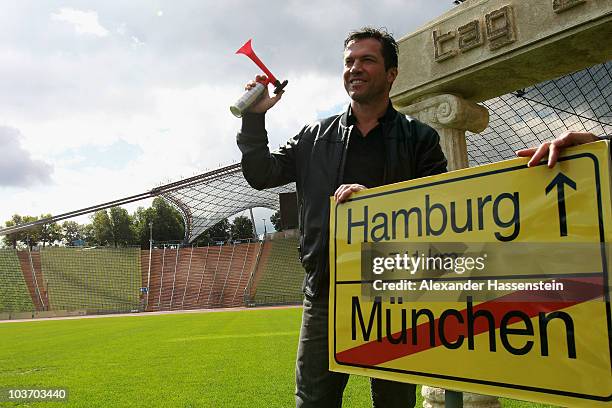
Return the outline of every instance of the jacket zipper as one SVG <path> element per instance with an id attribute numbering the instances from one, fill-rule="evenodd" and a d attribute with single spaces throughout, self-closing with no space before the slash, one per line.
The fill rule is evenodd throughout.
<path id="1" fill-rule="evenodd" d="M 328 244 L 328 250 L 326 254 L 322 254 L 321 258 L 320 258 L 318 267 L 321 272 L 318 277 L 313 295 L 316 296 L 321 292 L 321 283 L 324 277 L 324 273 L 330 274 L 330 267 L 325 268 L 329 261 L 329 236 L 330 232 L 329 227 L 329 214 L 326 218 L 326 223 L 321 227 L 328 231 L 327 232 L 328 241 L 322 240 L 317 248 L 317 252 L 321 253 L 326 243 Z M 346 157 L 347 155 L 348 147 L 353 127 L 352 125 L 343 129 L 343 136 L 347 135 L 342 145 L 342 154 L 335 181 L 335 185 L 332 185 L 332 192 L 335 191 L 335 187 L 341 184 L 344 171 Z M 329 276 L 329 280 L 331 281 L 331 276 Z"/>

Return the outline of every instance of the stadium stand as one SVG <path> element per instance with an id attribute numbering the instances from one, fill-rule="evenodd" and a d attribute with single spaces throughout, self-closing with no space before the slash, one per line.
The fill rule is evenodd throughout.
<path id="1" fill-rule="evenodd" d="M 190 249 L 191 266 L 187 270 L 187 274 L 180 304 L 180 309 L 192 309 L 199 308 L 208 297 L 212 282 L 211 268 L 215 263 L 221 248 L 214 246 L 212 247 L 208 246 L 206 247 L 196 247 Z"/>
<path id="2" fill-rule="evenodd" d="M 178 310 L 204 308 L 235 307 L 244 305 L 243 294 L 256 260 L 259 243 L 238 243 L 215 246 L 182 248 L 181 249 L 171 248 L 154 249 L 151 253 L 151 263 L 148 299 L 145 294 L 145 311 Z M 149 280 L 149 251 L 141 251 L 141 262 L 142 286 L 146 287 Z"/>
<path id="3" fill-rule="evenodd" d="M 295 231 L 285 231 L 273 235 L 270 240 L 266 240 L 254 276 L 250 292 L 251 298 L 248 305 L 254 306 L 276 304 L 290 304 L 301 303 L 303 296 L 301 288 L 304 277 L 304 271 L 299 261 L 297 250 L 298 244 L 298 239 Z"/>
<path id="4" fill-rule="evenodd" d="M 34 307 L 33 298 L 29 292 L 28 286 L 22 273 L 17 251 L 12 249 L 0 249 L 0 312 L 10 312 L 33 311 Z"/>
<path id="5" fill-rule="evenodd" d="M 45 285 L 45 281 L 42 274 L 40 255 L 40 251 L 22 250 L 18 250 L 17 255 L 22 273 L 36 311 L 42 311 L 49 310 L 49 304 L 47 292 Z"/>
<path id="6" fill-rule="evenodd" d="M 85 310 L 89 313 L 111 313 L 139 310 L 140 266 L 139 248 L 92 248 L 88 249 L 55 247 L 51 247 L 40 250 L 42 272 L 46 279 L 50 307 L 54 310 Z"/>

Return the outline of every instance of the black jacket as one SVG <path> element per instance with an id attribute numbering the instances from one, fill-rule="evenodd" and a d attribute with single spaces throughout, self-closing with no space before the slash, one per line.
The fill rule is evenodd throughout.
<path id="1" fill-rule="evenodd" d="M 243 117 L 242 128 L 237 137 L 237 143 L 242 153 L 242 171 L 249 184 L 259 190 L 296 182 L 298 202 L 300 237 L 299 245 L 300 259 L 306 271 L 303 288 L 305 295 L 312 297 L 317 297 L 323 282 L 327 282 L 328 266 L 329 216 L 329 200 L 343 179 L 344 162 L 353 126 L 349 120 L 350 107 L 345 113 L 320 120 L 304 127 L 300 132 L 277 151 L 270 152 L 265 127 L 265 114 L 247 114 Z M 434 129 L 416 120 L 394 111 L 385 115 L 386 121 L 382 123 L 386 154 L 384 180 L 387 184 L 446 172 L 447 161 L 439 145 L 439 136 Z"/>

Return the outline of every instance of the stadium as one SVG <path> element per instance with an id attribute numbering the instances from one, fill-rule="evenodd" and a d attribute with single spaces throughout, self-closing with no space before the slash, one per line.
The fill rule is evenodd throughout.
<path id="1" fill-rule="evenodd" d="M 137 407 L 280 407 L 293 406 L 295 351 L 300 331 L 303 270 L 298 258 L 299 235 L 295 184 L 259 191 L 250 187 L 242 175 L 241 164 L 232 164 L 123 198 L 109 197 L 109 201 L 31 222 L 5 227 L 0 234 L 7 237 L 50 224 L 152 198 L 161 198 L 180 215 L 185 230 L 182 241 L 159 242 L 151 235 L 146 246 L 30 245 L 0 250 L 0 388 L 45 389 L 66 389 L 66 402 L 0 402 L 1 406 Z M 466 166 L 475 167 L 515 158 L 515 151 L 551 140 L 568 128 L 600 135 L 612 135 L 612 67 L 608 42 L 597 56 L 600 62 L 581 61 L 579 69 L 567 68 L 563 75 L 543 74 L 537 83 L 526 77 L 518 87 L 493 96 L 495 89 L 469 99 L 489 113 L 486 127 L 464 127 Z M 282 230 L 258 235 L 251 211 L 251 237 L 213 239 L 203 245 L 201 237 L 219 222 L 257 207 L 281 212 Z M 368 378 L 352 376 L 344 396 L 344 407 L 370 406 Z M 610 7 L 603 7 L 588 22 L 604 33 L 610 33 Z M 395 102 L 404 106 L 404 111 L 424 119 L 425 115 L 397 91 Z M 503 407 L 547 407 L 552 405 L 500 398 Z M 463 82 L 450 83 L 446 89 L 462 90 Z M 477 3 L 473 1 L 456 5 L 455 11 Z M 419 391 L 417 406 L 425 403 Z"/>

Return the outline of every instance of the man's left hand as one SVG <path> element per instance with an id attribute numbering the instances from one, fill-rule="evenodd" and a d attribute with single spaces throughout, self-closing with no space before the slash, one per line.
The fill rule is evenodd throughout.
<path id="1" fill-rule="evenodd" d="M 359 184 L 344 184 L 339 186 L 334 195 L 335 201 L 338 203 L 342 203 L 349 199 L 351 195 L 355 192 L 368 188 Z"/>
<path id="2" fill-rule="evenodd" d="M 552 141 L 542 143 L 539 147 L 535 148 L 522 149 L 516 152 L 516 155 L 520 157 L 532 157 L 528 163 L 528 168 L 540 163 L 538 162 L 548 154 L 548 167 L 552 168 L 556 163 L 560 152 L 563 148 L 596 141 L 599 140 L 594 134 L 586 132 L 580 132 L 566 131 Z"/>

